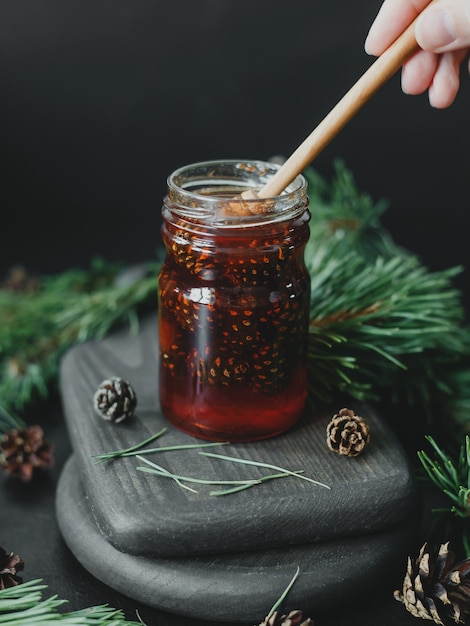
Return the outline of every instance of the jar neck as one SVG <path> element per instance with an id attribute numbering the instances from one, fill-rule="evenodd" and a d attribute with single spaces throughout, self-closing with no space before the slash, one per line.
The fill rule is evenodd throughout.
<path id="1" fill-rule="evenodd" d="M 276 245 L 291 246 L 297 247 L 306 243 L 310 233 L 309 226 L 310 214 L 307 200 L 298 206 L 295 214 L 286 219 L 252 223 L 244 223 L 236 227 L 227 227 L 216 222 L 200 222 L 184 216 L 165 198 L 162 214 L 163 221 L 161 230 L 163 241 L 167 246 L 172 241 L 186 242 L 196 249 L 203 247 L 216 251 L 225 246 L 242 249 Z"/>
<path id="2" fill-rule="evenodd" d="M 288 222 L 303 214 L 308 204 L 306 180 L 300 174 L 286 189 L 281 195 L 266 199 L 251 198 L 247 199 L 241 196 L 242 192 L 248 190 L 255 192 L 263 187 L 275 174 L 280 166 L 276 164 L 258 161 L 247 162 L 231 160 L 233 161 L 215 161 L 192 164 L 175 171 L 168 179 L 168 193 L 165 199 L 165 209 L 178 218 L 186 222 L 203 226 L 207 228 L 228 229 Z"/>

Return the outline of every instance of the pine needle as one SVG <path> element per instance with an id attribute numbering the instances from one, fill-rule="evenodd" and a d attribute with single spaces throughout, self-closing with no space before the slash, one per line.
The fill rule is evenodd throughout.
<path id="1" fill-rule="evenodd" d="M 4 434 L 11 430 L 25 428 L 26 426 L 25 422 L 17 415 L 10 411 L 0 403 L 0 434 Z"/>
<path id="2" fill-rule="evenodd" d="M 93 455 L 91 457 L 98 459 L 95 464 L 101 463 L 105 461 L 132 456 L 156 453 L 196 449 L 208 447 L 213 447 L 227 444 L 228 442 L 194 443 L 196 444 L 184 444 L 169 446 L 163 446 L 156 448 L 142 449 L 146 445 L 160 437 L 167 432 L 167 428 L 163 428 L 162 430 L 145 440 L 129 448 L 101 454 Z"/>
<path id="3" fill-rule="evenodd" d="M 327 489 L 331 489 L 331 487 L 325 484 L 303 475 L 298 471 L 291 471 L 281 467 L 271 464 L 249 460 L 223 455 L 205 452 L 199 452 L 200 455 L 243 464 L 272 469 L 288 475 L 292 475 Z"/>
<path id="4" fill-rule="evenodd" d="M 230 485 L 230 488 L 218 491 L 210 491 L 208 495 L 215 496 L 231 495 L 271 480 L 292 476 L 297 476 L 301 474 L 302 470 L 295 472 L 285 471 L 280 473 L 263 476 L 255 479 L 239 480 L 223 480 L 217 479 L 213 480 L 175 474 L 163 467 L 144 458 L 144 457 L 137 455 L 137 458 L 147 464 L 148 467 L 137 467 L 136 469 L 141 472 L 148 473 L 173 480 L 182 488 L 197 494 L 198 492 L 184 483 L 188 482 L 203 485 L 214 485 L 221 486 Z"/>
<path id="5" fill-rule="evenodd" d="M 247 481 L 246 484 L 235 487 L 228 489 L 217 491 L 211 491 L 209 495 L 219 497 L 217 496 L 222 496 L 229 495 L 248 489 L 258 484 L 261 484 L 270 480 L 292 476 L 292 473 L 280 473 L 268 475 L 263 476 L 255 480 L 251 481 Z M 303 472 L 303 470 L 299 470 L 293 474 L 299 474 Z"/>
<path id="6" fill-rule="evenodd" d="M 259 480 L 255 479 L 251 480 L 214 480 L 204 479 L 188 476 L 183 476 L 175 474 L 141 456 L 136 456 L 139 460 L 151 467 L 137 467 L 137 470 L 158 475 L 164 477 L 170 478 L 179 484 L 182 488 L 189 488 L 185 485 L 180 484 L 186 482 L 204 485 L 250 485 L 259 483 Z"/>
<path id="7" fill-rule="evenodd" d="M 159 438 L 169 430 L 165 427 L 160 430 L 160 431 L 148 438 L 143 441 L 125 449 L 94 455 L 91 457 L 99 459 L 98 463 L 103 461 L 121 457 L 126 455 L 135 453 L 145 446 Z"/>
<path id="8" fill-rule="evenodd" d="M 275 603 L 269 612 L 267 618 L 271 617 L 276 610 L 281 606 L 288 594 L 292 588 L 298 577 L 300 572 L 300 568 L 298 566 L 294 575 L 289 583 L 279 598 Z"/>
<path id="9" fill-rule="evenodd" d="M 304 172 L 309 182 L 310 207 L 313 217 L 310 224 L 311 236 L 305 252 L 305 260 L 311 276 L 311 301 L 308 356 L 309 376 L 309 403 L 315 406 L 331 403 L 344 392 L 353 398 L 424 411 L 430 421 L 441 419 L 441 406 L 446 405 L 447 415 L 461 425 L 470 419 L 470 329 L 466 326 L 461 294 L 452 283 L 462 269 L 457 267 L 438 272 L 429 272 L 412 253 L 398 246 L 380 221 L 388 203 L 373 201 L 369 195 L 357 189 L 352 173 L 338 160 L 332 180 L 328 182 L 310 167 Z M 60 358 L 66 349 L 83 340 L 103 337 L 119 324 L 127 323 L 131 332 L 137 331 L 140 313 L 147 308 L 156 309 L 156 291 L 159 262 L 150 263 L 130 281 L 118 280 L 119 266 L 96 259 L 89 270 L 69 270 L 56 276 L 41 277 L 39 289 L 34 293 L 13 292 L 0 288 L 0 397 L 6 408 L 21 409 L 36 397 L 45 397 L 56 382 Z"/>
<path id="10" fill-rule="evenodd" d="M 77 343 L 94 338 L 102 338 L 118 325 L 127 323 L 134 333 L 138 328 L 138 313 L 151 306 L 156 310 L 156 286 L 159 263 L 148 263 L 139 276 L 133 280 L 123 281 L 118 280 L 122 266 L 96 259 L 88 270 L 67 270 L 57 276 L 41 276 L 37 291 L 10 291 L 0 286 L 0 398 L 7 409 L 21 410 L 34 399 L 47 396 L 51 388 L 57 384 L 60 359 L 66 350 Z"/>
<path id="11" fill-rule="evenodd" d="M 49 626 L 53 624 L 64 626 L 139 626 L 138 622 L 126 620 L 122 611 L 112 608 L 107 605 L 95 606 L 73 612 L 63 613 L 58 612 L 58 608 L 68 601 L 62 600 L 55 595 L 43 600 L 42 593 L 47 587 L 38 579 L 12 587 L 0 590 L 0 626 Z"/>
<path id="12" fill-rule="evenodd" d="M 465 438 L 465 443 L 461 446 L 457 465 L 452 456 L 443 450 L 431 436 L 426 436 L 426 440 L 431 444 L 435 457 L 433 458 L 423 450 L 418 451 L 417 455 L 428 477 L 440 491 L 450 499 L 453 504 L 449 510 L 458 517 L 466 519 L 470 513 L 470 438 L 467 434 Z"/>

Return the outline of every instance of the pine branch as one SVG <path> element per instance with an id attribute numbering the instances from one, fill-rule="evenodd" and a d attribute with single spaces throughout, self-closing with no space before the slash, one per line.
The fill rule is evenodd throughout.
<path id="1" fill-rule="evenodd" d="M 342 261 L 336 258 L 328 259 L 319 247 L 307 260 L 312 279 L 312 294 L 309 342 L 310 390 L 313 402 L 331 401 L 338 391 L 343 391 L 356 398 L 373 400 L 383 396 L 384 389 L 395 390 L 399 381 L 402 395 L 415 404 L 431 400 L 425 397 L 431 389 L 430 383 L 445 385 L 448 393 L 455 389 L 456 381 L 452 381 L 452 369 L 463 364 L 469 353 L 470 332 L 463 326 L 464 312 L 459 300 L 459 294 L 452 286 L 452 280 L 459 270 L 455 269 L 433 273 L 426 272 L 414 257 L 397 258 L 384 261 L 380 257 L 375 263 L 367 262 L 353 251 Z"/>
<path id="2" fill-rule="evenodd" d="M 352 176 L 339 161 L 336 165 L 336 174 L 330 186 L 311 170 L 306 173 L 310 181 L 311 235 L 305 254 L 312 285 L 309 343 L 310 402 L 314 405 L 333 401 L 342 391 L 355 399 L 386 402 L 397 406 L 418 407 L 431 419 L 439 419 L 442 410 L 462 423 L 470 419 L 470 329 L 464 326 L 465 316 L 460 292 L 453 286 L 453 281 L 462 270 L 457 267 L 438 272 L 429 272 L 414 255 L 395 244 L 379 220 L 385 208 L 384 202 L 374 205 L 370 197 L 357 191 Z"/>
<path id="3" fill-rule="evenodd" d="M 311 168 L 305 172 L 310 184 L 311 236 L 305 255 L 312 286 L 309 344 L 310 400 L 313 404 L 330 402 L 343 392 L 355 398 L 423 408 L 430 418 L 439 419 L 441 410 L 464 425 L 470 418 L 470 330 L 465 327 L 461 295 L 452 285 L 461 268 L 453 268 L 438 272 L 429 272 L 414 255 L 398 246 L 380 221 L 387 203 L 374 203 L 369 195 L 359 192 L 352 175 L 341 162 L 336 162 L 334 178 L 329 184 Z M 119 324 L 127 323 L 132 331 L 136 329 L 142 307 L 156 307 L 157 262 L 148 265 L 148 269 L 125 284 L 117 279 L 119 266 L 98 261 L 87 271 L 70 270 L 55 277 L 41 278 L 39 290 L 32 292 L 15 292 L 0 288 L 0 398 L 6 408 L 20 409 L 37 396 L 45 397 L 57 379 L 59 362 L 66 349 L 81 341 L 103 337 Z"/>
<path id="4" fill-rule="evenodd" d="M 20 410 L 37 397 L 46 397 L 52 385 L 56 383 L 60 359 L 66 350 L 76 344 L 89 339 L 103 337 L 120 324 L 127 323 L 132 331 L 137 331 L 139 313 L 143 306 L 156 306 L 156 294 L 158 263 L 150 263 L 142 269 L 140 277 L 125 281 L 121 281 L 115 264 L 107 265 L 100 261 L 95 263 L 89 272 L 71 270 L 54 277 L 42 277 L 39 289 L 33 292 L 15 291 L 0 288 L 0 398 L 5 407 Z"/>
<path id="5" fill-rule="evenodd" d="M 431 436 L 426 437 L 432 448 L 433 456 L 422 450 L 418 451 L 418 457 L 427 475 L 432 482 L 451 502 L 450 511 L 458 517 L 466 519 L 470 517 L 470 438 L 467 434 L 456 460 L 447 452 L 443 450 Z"/>
<path id="6" fill-rule="evenodd" d="M 353 248 L 364 258 L 374 258 L 379 255 L 385 258 L 390 258 L 397 254 L 405 254 L 405 250 L 396 245 L 388 231 L 382 226 L 381 217 L 388 207 L 388 203 L 384 200 L 374 203 L 370 195 L 359 190 L 354 180 L 353 174 L 346 167 L 342 160 L 337 159 L 334 164 L 335 171 L 332 179 L 329 183 L 311 167 L 303 173 L 308 182 L 310 206 L 313 216 L 311 223 L 311 242 L 327 242 L 330 250 L 332 246 L 347 249 Z"/>
<path id="7" fill-rule="evenodd" d="M 5 407 L 0 404 L 0 435 L 4 434 L 13 429 L 25 428 L 26 425 L 22 419 L 18 415 L 14 414 L 6 409 Z"/>
<path id="8" fill-rule="evenodd" d="M 0 590 L 0 626 L 49 626 L 56 623 L 60 626 L 141 626 L 141 622 L 127 621 L 122 611 L 114 609 L 106 605 L 92 607 L 68 613 L 59 613 L 58 608 L 68 601 L 53 596 L 43 600 L 42 592 L 47 589 L 46 585 L 41 584 L 41 580 L 34 580 Z"/>
<path id="9" fill-rule="evenodd" d="M 94 338 L 102 339 L 118 323 L 127 322 L 131 330 L 135 332 L 138 328 L 137 306 L 154 296 L 156 305 L 157 266 L 150 277 L 146 277 L 124 286 L 109 286 L 99 291 L 77 298 L 70 302 L 68 307 L 55 315 L 54 319 L 59 331 L 68 343 L 81 342 Z"/>

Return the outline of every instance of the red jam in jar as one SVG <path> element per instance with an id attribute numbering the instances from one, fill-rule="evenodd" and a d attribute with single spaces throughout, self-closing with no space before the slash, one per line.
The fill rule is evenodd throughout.
<path id="1" fill-rule="evenodd" d="M 160 399 L 163 414 L 170 422 L 191 435 L 211 440 L 244 441 L 263 439 L 285 431 L 297 421 L 303 412 L 307 395 L 307 366 L 306 362 L 310 297 L 310 280 L 304 261 L 304 249 L 309 236 L 309 214 L 305 179 L 299 175 L 281 196 L 264 200 L 241 200 L 240 193 L 261 188 L 277 171 L 278 165 L 261 162 L 214 161 L 187 166 L 176 171 L 168 178 L 168 193 L 164 201 L 162 235 L 167 254 L 159 276 Z"/>

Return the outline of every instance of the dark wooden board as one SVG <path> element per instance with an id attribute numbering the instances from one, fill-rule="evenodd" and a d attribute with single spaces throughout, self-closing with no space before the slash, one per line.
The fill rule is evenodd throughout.
<path id="1" fill-rule="evenodd" d="M 159 410 L 157 382 L 157 326 L 155 317 L 143 321 L 139 334 L 134 337 L 124 330 L 100 342 L 90 342 L 74 348 L 64 357 L 61 370 L 61 385 L 65 416 L 76 458 L 75 465 L 84 489 L 90 511 L 104 539 L 119 550 L 132 554 L 165 558 L 226 553 L 300 545 L 385 531 L 406 521 L 412 514 L 415 502 L 412 478 L 405 455 L 389 427 L 371 407 L 351 406 L 371 424 L 371 443 L 361 457 L 354 459 L 342 457 L 328 450 L 325 440 L 326 423 L 340 406 L 315 414 L 308 410 L 299 424 L 288 432 L 268 440 L 247 444 L 232 444 L 212 450 L 233 456 L 280 465 L 292 470 L 304 470 L 306 475 L 329 485 L 329 490 L 296 478 L 272 481 L 240 493 L 218 498 L 209 495 L 209 488 L 198 488 L 199 494 L 188 493 L 171 481 L 135 471 L 140 462 L 133 457 L 95 466 L 92 455 L 133 445 L 168 425 L 168 431 L 156 446 L 200 442 L 168 424 Z M 182 452 L 162 453 L 149 458 L 176 473 L 212 479 L 254 478 L 260 475 L 259 469 L 202 457 L 196 450 Z M 103 421 L 93 410 L 93 395 L 101 380 L 113 375 L 120 376 L 132 383 L 138 396 L 138 408 L 135 417 L 118 425 Z"/>
<path id="2" fill-rule="evenodd" d="M 302 609 L 305 615 L 315 615 L 329 606 L 334 612 L 341 602 L 351 601 L 355 607 L 370 600 L 378 587 L 389 587 L 391 595 L 397 572 L 403 570 L 410 539 L 414 533 L 413 523 L 406 523 L 385 531 L 360 537 L 313 543 L 307 546 L 281 547 L 268 550 L 259 549 L 242 553 L 171 559 L 157 559 L 146 556 L 134 556 L 118 550 L 109 543 L 97 528 L 79 477 L 81 473 L 73 456 L 62 473 L 57 494 L 57 517 L 62 534 L 74 555 L 91 574 L 112 588 L 143 604 L 173 613 L 203 620 L 258 623 L 279 597 L 299 566 L 300 573 L 288 597 L 288 606 Z"/>

